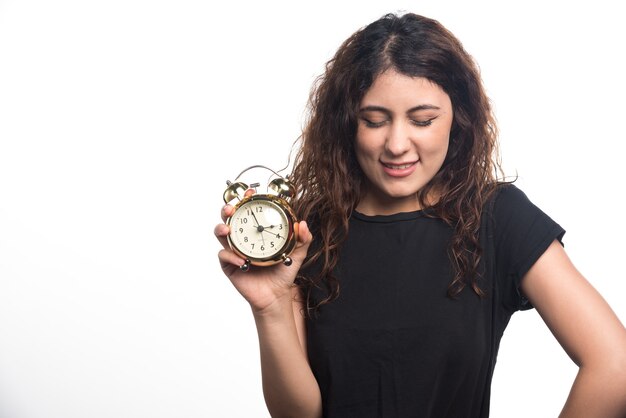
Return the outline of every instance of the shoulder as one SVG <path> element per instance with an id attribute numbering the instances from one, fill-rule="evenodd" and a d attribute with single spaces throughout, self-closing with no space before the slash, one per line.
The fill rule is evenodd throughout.
<path id="1" fill-rule="evenodd" d="M 530 203 L 530 201 L 525 193 L 515 185 L 513 183 L 503 182 L 497 184 L 493 193 L 490 198 L 493 202 L 494 206 L 499 207 L 513 207 L 518 204 L 525 204 Z"/>
<path id="2" fill-rule="evenodd" d="M 507 183 L 498 185 L 496 191 L 492 197 L 492 206 L 487 209 L 488 219 L 496 247 L 496 253 L 501 260 L 507 260 L 507 264 L 520 278 L 541 254 L 555 239 L 561 241 L 565 231 L 559 224 L 529 199 L 525 193 L 513 184 Z"/>
<path id="3" fill-rule="evenodd" d="M 529 221 L 538 217 L 542 217 L 547 216 L 539 207 L 534 204 L 524 192 L 515 185 L 511 183 L 498 183 L 493 193 L 488 200 L 485 210 L 489 216 L 495 219 L 496 223 L 506 223 L 514 219 L 517 221 Z"/>
<path id="4" fill-rule="evenodd" d="M 530 200 L 524 192 L 511 183 L 503 183 L 498 185 L 485 211 L 486 220 L 498 247 L 496 251 L 502 253 L 507 252 L 518 255 L 524 252 L 533 253 L 544 247 L 555 239 L 561 240 L 565 231 L 558 223 Z"/>

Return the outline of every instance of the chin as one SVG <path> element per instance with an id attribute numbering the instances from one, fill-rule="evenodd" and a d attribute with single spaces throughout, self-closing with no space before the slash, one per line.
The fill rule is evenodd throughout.
<path id="1" fill-rule="evenodd" d="M 390 199 L 401 199 L 399 200 L 405 199 L 412 198 L 416 196 L 418 192 L 418 190 L 410 192 L 405 192 L 389 193 L 387 194 Z"/>
<path id="2" fill-rule="evenodd" d="M 423 186 L 418 187 L 417 186 L 413 187 L 407 188 L 402 188 L 388 189 L 386 194 L 391 198 L 404 199 L 416 196 Z"/>

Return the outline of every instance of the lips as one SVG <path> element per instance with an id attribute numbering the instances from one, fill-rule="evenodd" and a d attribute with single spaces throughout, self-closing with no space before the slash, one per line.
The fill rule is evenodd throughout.
<path id="1" fill-rule="evenodd" d="M 417 162 L 412 162 L 410 163 L 397 164 L 381 163 L 386 167 L 392 169 L 400 170 L 408 168 L 416 163 Z"/>
<path id="2" fill-rule="evenodd" d="M 415 171 L 417 164 L 419 160 L 418 161 L 397 163 L 381 162 L 384 172 L 388 175 L 394 177 L 405 177 L 411 174 Z"/>

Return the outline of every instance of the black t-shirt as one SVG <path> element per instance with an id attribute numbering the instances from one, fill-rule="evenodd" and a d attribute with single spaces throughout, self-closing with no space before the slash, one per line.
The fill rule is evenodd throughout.
<path id="1" fill-rule="evenodd" d="M 348 237 L 341 249 L 339 263 L 335 271 L 341 286 L 340 296 L 332 302 L 321 306 L 317 314 L 307 321 L 307 344 L 310 363 L 321 390 L 324 416 L 330 418 L 408 417 L 433 418 L 487 417 L 489 413 L 490 384 L 501 337 L 513 311 L 532 308 L 519 291 L 520 280 L 539 257 L 555 239 L 561 240 L 565 231 L 538 208 L 515 186 L 501 186 L 483 212 L 480 232 L 483 278 L 479 283 L 488 296 L 481 298 L 466 287 L 456 299 L 447 297 L 447 289 L 452 280 L 453 271 L 448 255 L 448 244 L 453 231 L 441 220 L 428 217 L 421 211 L 384 216 L 368 216 L 355 212 L 350 220 Z M 324 291 L 319 289 L 313 293 L 314 299 L 325 297 Z"/>

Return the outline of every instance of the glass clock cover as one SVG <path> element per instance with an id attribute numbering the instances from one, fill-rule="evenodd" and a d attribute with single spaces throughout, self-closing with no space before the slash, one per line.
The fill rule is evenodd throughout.
<path id="1" fill-rule="evenodd" d="M 243 203 L 237 208 L 230 221 L 231 230 L 230 235 L 231 244 L 246 257 L 262 261 L 272 259 L 284 252 L 290 238 L 289 231 L 291 227 L 289 217 L 281 207 L 275 201 L 264 199 L 254 199 Z"/>

